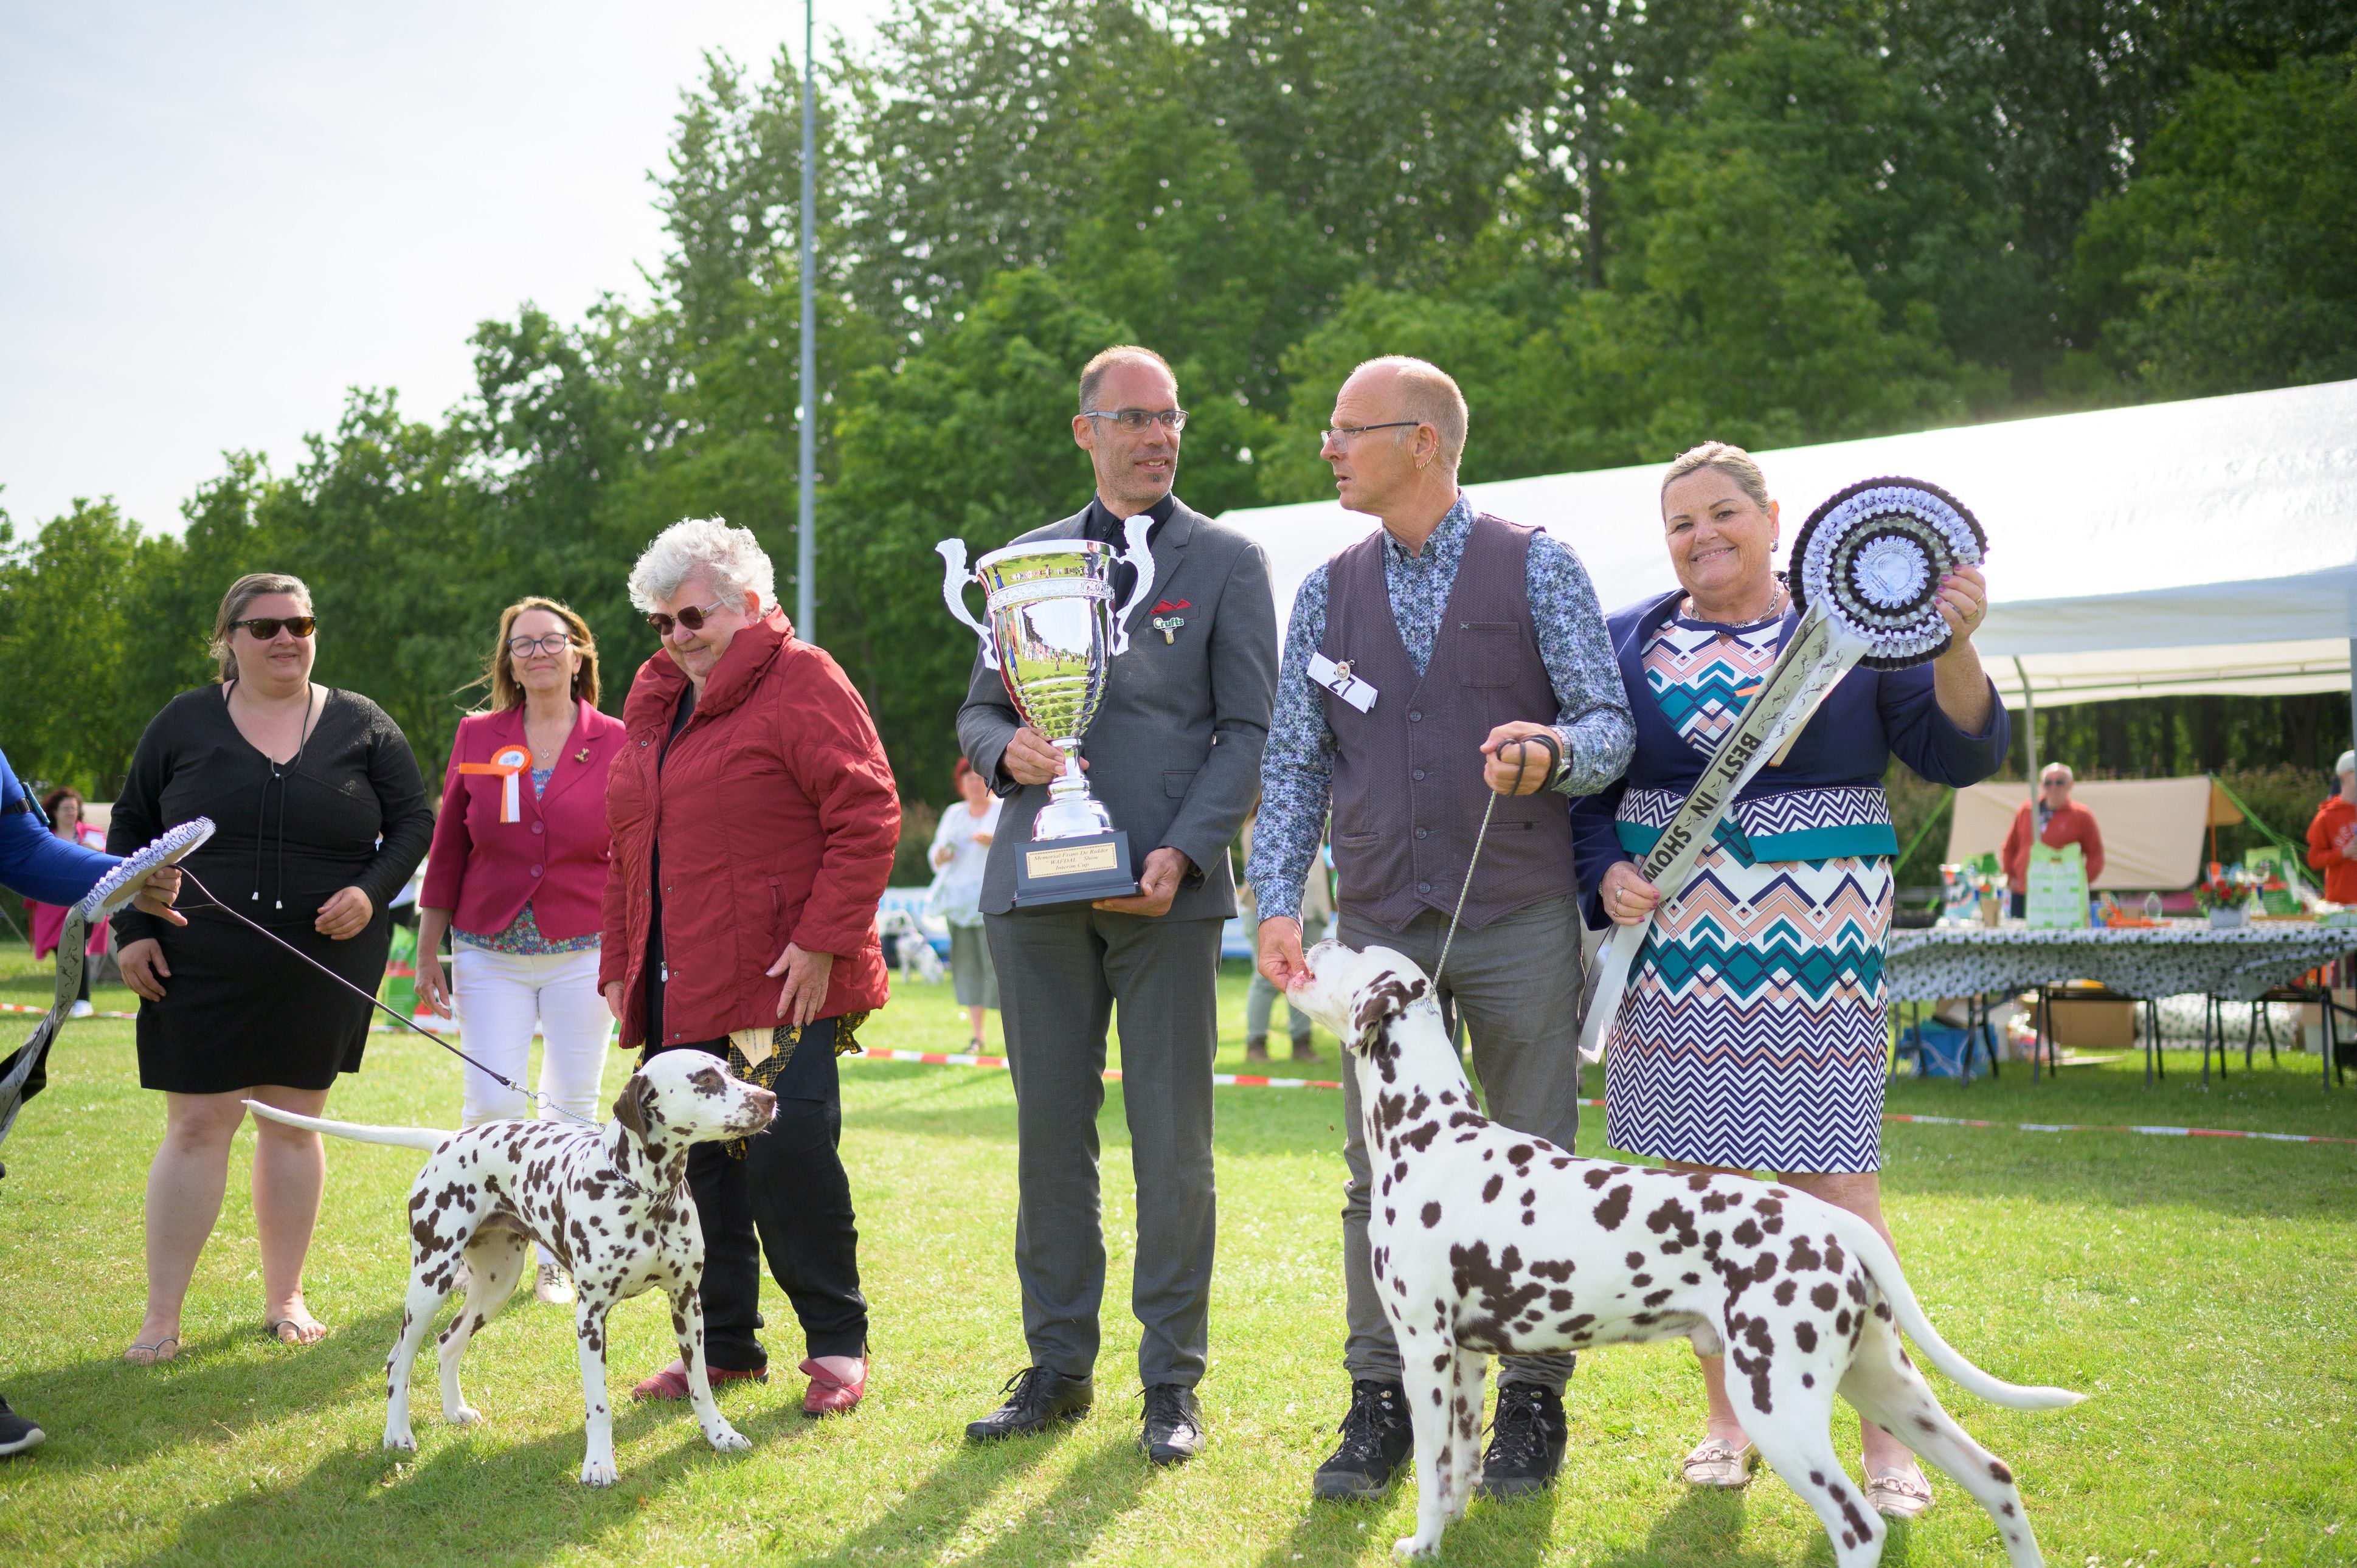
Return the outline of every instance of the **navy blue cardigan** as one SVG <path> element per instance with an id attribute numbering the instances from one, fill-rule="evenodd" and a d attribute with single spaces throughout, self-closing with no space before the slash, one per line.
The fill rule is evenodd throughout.
<path id="1" fill-rule="evenodd" d="M 1718 837 L 1742 859 L 1770 861 L 1896 854 L 1899 846 L 1880 782 L 1892 753 L 1930 781 L 1961 789 L 1996 773 L 2010 746 L 2008 716 L 1991 685 L 1992 718 L 1980 735 L 1966 735 L 1937 707 L 1932 667 L 1927 664 L 1893 673 L 1856 666 L 1838 682 L 1801 732 L 1781 767 L 1764 768 L 1742 791 Z M 1583 913 L 1591 929 L 1606 924 L 1599 892 L 1603 875 L 1618 861 L 1642 858 L 1699 777 L 1707 757 L 1678 735 L 1652 696 L 1641 665 L 1644 649 L 1684 596 L 1682 589 L 1620 609 L 1606 619 L 1634 718 L 1637 744 L 1626 775 L 1600 792 L 1573 800 L 1571 813 Z M 1788 640 L 1798 622 L 1797 611 L 1786 609 L 1782 637 Z"/>
<path id="2" fill-rule="evenodd" d="M 41 903 L 63 906 L 77 903 L 119 860 L 56 836 L 38 804 L 0 754 L 0 883 Z"/>

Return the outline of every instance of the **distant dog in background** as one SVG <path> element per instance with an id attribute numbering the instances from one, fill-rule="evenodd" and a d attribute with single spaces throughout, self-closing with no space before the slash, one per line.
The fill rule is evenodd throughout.
<path id="1" fill-rule="evenodd" d="M 2010 1470 L 1948 1416 L 1900 1343 L 1902 1326 L 1932 1364 L 1979 1397 L 2016 1409 L 2075 1405 L 2083 1396 L 2061 1389 L 2012 1386 L 1979 1369 L 1943 1340 L 1924 1316 L 1890 1249 L 1866 1221 L 1789 1187 L 1589 1160 L 1492 1122 L 1479 1113 L 1426 976 L 1404 954 L 1323 941 L 1307 954 L 1311 978 L 1288 995 L 1342 1040 L 1360 1085 L 1367 1146 L 1380 1179 L 1369 1229 L 1374 1273 L 1400 1345 L 1415 1436 L 1420 1496 L 1415 1534 L 1396 1543 L 1403 1556 L 1437 1552 L 1445 1523 L 1463 1513 L 1473 1487 L 1487 1357 L 1685 1337 L 1700 1355 L 1727 1354 L 1728 1391 L 1760 1455 L 1822 1519 L 1840 1568 L 1871 1568 L 1881 1557 L 1885 1528 L 1836 1458 L 1827 1429 L 1835 1392 L 1967 1489 L 1996 1521 L 2014 1568 L 2042 1563 Z"/>
<path id="2" fill-rule="evenodd" d="M 895 961 L 904 981 L 938 984 L 945 976 L 944 965 L 917 918 L 909 910 L 898 908 L 884 911 L 878 918 L 879 937 L 892 941 Z"/>

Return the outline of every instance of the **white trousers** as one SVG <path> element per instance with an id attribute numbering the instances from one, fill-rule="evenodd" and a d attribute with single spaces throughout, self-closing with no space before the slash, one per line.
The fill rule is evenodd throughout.
<path id="1" fill-rule="evenodd" d="M 537 1091 L 554 1105 L 593 1122 L 602 1122 L 601 1077 L 613 1024 L 597 985 L 598 950 L 533 955 L 511 954 L 453 943 L 453 1010 L 464 1051 L 494 1071 L 519 1084 L 525 1081 L 535 1024 L 545 1039 Z M 471 1064 L 464 1064 L 463 1124 L 469 1127 L 490 1120 L 532 1118 L 533 1106 L 524 1094 L 500 1084 Z M 558 1261 L 544 1248 L 541 1262 Z"/>

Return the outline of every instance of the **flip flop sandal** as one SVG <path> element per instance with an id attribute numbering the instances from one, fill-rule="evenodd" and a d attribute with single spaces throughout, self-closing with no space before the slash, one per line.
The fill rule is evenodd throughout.
<path id="1" fill-rule="evenodd" d="M 1760 1461 L 1756 1445 L 1748 1442 L 1739 1449 L 1717 1437 L 1709 1437 L 1695 1448 L 1682 1461 L 1683 1478 L 1690 1485 L 1701 1488 L 1735 1490 L 1748 1487 Z"/>
<path id="2" fill-rule="evenodd" d="M 175 1359 L 178 1352 L 179 1340 L 178 1336 L 168 1336 L 152 1344 L 135 1343 L 123 1352 L 123 1358 L 126 1363 L 135 1366 L 147 1367 L 162 1364 Z"/>
<path id="3" fill-rule="evenodd" d="M 1884 1517 L 1898 1520 L 1913 1520 L 1931 1509 L 1933 1495 L 1920 1469 L 1894 1467 L 1869 1473 L 1866 1488 L 1867 1503 Z"/>
<path id="4" fill-rule="evenodd" d="M 263 1332 L 274 1342 L 291 1348 L 307 1348 L 317 1343 L 327 1336 L 326 1325 L 316 1325 L 318 1330 L 316 1336 L 305 1338 L 305 1328 L 302 1323 L 290 1316 L 265 1322 Z M 296 1330 L 296 1337 L 290 1340 L 280 1331 L 291 1327 Z"/>

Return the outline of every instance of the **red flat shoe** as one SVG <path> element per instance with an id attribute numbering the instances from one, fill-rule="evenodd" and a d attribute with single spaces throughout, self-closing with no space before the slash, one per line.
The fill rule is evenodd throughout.
<path id="1" fill-rule="evenodd" d="M 862 1401 L 872 1361 L 863 1358 L 859 1378 L 849 1382 L 838 1380 L 815 1359 L 806 1359 L 799 1367 L 811 1380 L 803 1402 L 803 1412 L 811 1418 L 848 1412 Z"/>
<path id="2" fill-rule="evenodd" d="M 684 1362 L 676 1360 L 663 1369 L 640 1381 L 632 1388 L 632 1398 L 641 1401 L 683 1401 L 690 1397 Z M 726 1383 L 743 1380 L 766 1382 L 768 1375 L 767 1369 L 737 1370 L 707 1367 L 708 1383 L 716 1390 Z"/>

